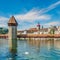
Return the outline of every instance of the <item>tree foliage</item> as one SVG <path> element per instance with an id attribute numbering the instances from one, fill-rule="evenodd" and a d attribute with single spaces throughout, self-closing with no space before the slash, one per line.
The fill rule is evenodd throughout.
<path id="1" fill-rule="evenodd" d="M 4 28 L 0 27 L 0 34 L 7 34 L 8 33 L 8 29 L 6 28 Z"/>

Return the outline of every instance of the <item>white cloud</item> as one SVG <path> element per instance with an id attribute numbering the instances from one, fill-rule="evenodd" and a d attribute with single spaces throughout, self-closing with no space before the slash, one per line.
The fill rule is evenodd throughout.
<path id="1" fill-rule="evenodd" d="M 15 17 L 17 20 L 20 20 L 25 21 L 23 20 L 28 21 L 29 21 L 42 20 L 47 20 L 51 19 L 51 15 L 43 14 L 55 8 L 59 5 L 60 5 L 60 1 L 55 2 L 57 3 L 52 4 L 46 8 L 40 10 L 36 9 L 33 9 L 28 12 L 25 14 L 16 14 Z"/>
<path id="2" fill-rule="evenodd" d="M 7 21 L 8 23 L 9 18 L 2 16 L 0 16 L 0 27 L 7 27 Z"/>
<path id="3" fill-rule="evenodd" d="M 46 8 L 40 10 L 41 15 L 42 14 L 47 12 L 55 8 L 59 5 L 60 5 L 60 1 L 55 2 L 57 3 L 52 4 Z"/>
<path id="4" fill-rule="evenodd" d="M 60 23 L 57 21 L 53 21 L 55 22 L 50 22 L 43 25 L 49 26 L 54 25 L 52 26 L 56 25 L 59 25 Z"/>
<path id="5" fill-rule="evenodd" d="M 24 21 L 29 21 L 42 20 L 48 20 L 52 17 L 49 15 L 40 15 L 39 11 L 37 10 L 38 11 L 32 10 L 30 11 L 25 14 L 19 14 L 15 15 L 15 18 L 18 20 L 24 20 L 22 21 L 26 20 Z"/>
<path id="6" fill-rule="evenodd" d="M 0 17 L 1 22 L 3 20 L 8 20 L 8 18 L 1 16 Z"/>
<path id="7" fill-rule="evenodd" d="M 0 27 L 7 27 L 7 25 L 5 24 L 0 24 Z"/>

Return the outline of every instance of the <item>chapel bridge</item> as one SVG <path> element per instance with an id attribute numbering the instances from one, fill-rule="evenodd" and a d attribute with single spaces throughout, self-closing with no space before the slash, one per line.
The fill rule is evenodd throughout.
<path id="1" fill-rule="evenodd" d="M 60 34 L 20 34 L 22 35 L 17 35 L 18 38 L 60 38 Z"/>
<path id="2" fill-rule="evenodd" d="M 60 38 L 60 34 L 19 34 L 21 35 L 17 35 L 17 38 Z M 8 34 L 0 34 L 0 38 L 8 38 Z"/>

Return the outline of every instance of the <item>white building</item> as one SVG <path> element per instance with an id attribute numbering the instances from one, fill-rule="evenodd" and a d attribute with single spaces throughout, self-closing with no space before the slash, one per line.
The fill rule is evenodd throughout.
<path id="1" fill-rule="evenodd" d="M 29 30 L 18 31 L 18 34 L 60 34 L 60 26 L 59 27 L 56 27 L 56 26 L 52 26 L 48 28 L 40 28 L 38 29 L 38 28 L 31 28 Z M 52 31 L 53 29 L 54 31 Z M 40 26 L 39 26 L 40 27 Z M 52 31 L 52 32 L 51 31 Z"/>

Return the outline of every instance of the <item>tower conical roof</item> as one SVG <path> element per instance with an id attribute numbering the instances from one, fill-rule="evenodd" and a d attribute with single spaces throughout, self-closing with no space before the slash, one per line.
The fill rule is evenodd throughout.
<path id="1" fill-rule="evenodd" d="M 38 22 L 37 26 L 40 27 L 40 23 Z"/>
<path id="2" fill-rule="evenodd" d="M 12 16 L 8 22 L 8 26 L 17 26 L 18 24 L 14 16 Z"/>

